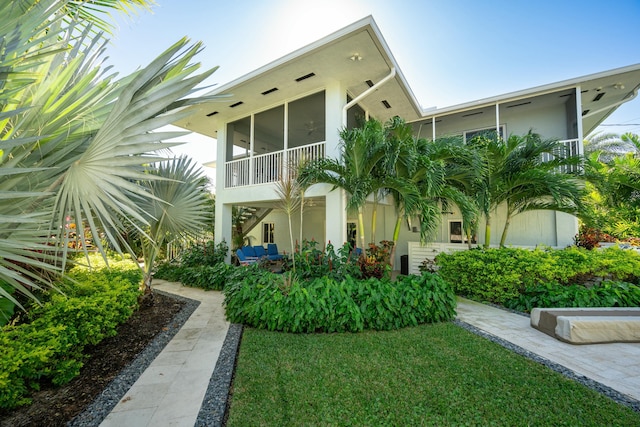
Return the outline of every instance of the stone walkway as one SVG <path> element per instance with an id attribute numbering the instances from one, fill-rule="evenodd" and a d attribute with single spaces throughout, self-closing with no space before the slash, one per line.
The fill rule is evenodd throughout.
<path id="1" fill-rule="evenodd" d="M 131 388 L 102 423 L 101 427 L 184 426 L 191 427 L 195 424 L 229 327 L 224 314 L 222 293 L 185 287 L 177 283 L 157 281 L 156 289 L 201 301 L 200 305 L 177 334 Z M 509 342 L 615 390 L 636 400 L 640 400 L 640 344 L 598 344 L 577 346 L 561 342 L 531 327 L 527 317 L 465 299 L 458 299 L 457 319 L 498 338 Z"/>
<path id="2" fill-rule="evenodd" d="M 202 302 L 180 330 L 140 377 L 101 424 L 102 427 L 183 426 L 193 427 L 196 422 L 202 402 L 229 328 L 222 305 L 223 299 L 222 293 L 213 291 L 206 292 L 200 289 L 185 287 L 178 283 L 165 282 L 158 280 L 153 285 L 157 289 Z"/>
<path id="3" fill-rule="evenodd" d="M 591 379 L 609 387 L 636 400 L 640 400 L 640 343 L 618 343 L 575 345 L 562 342 L 545 334 L 530 326 L 530 318 L 472 301 L 459 298 L 457 319 L 518 346 Z"/>

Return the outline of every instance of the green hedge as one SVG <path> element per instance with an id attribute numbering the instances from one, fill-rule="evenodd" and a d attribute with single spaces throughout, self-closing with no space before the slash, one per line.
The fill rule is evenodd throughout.
<path id="1" fill-rule="evenodd" d="M 77 376 L 82 365 L 84 347 L 88 344 L 96 344 L 106 337 L 115 335 L 117 326 L 131 316 L 137 306 L 138 288 L 142 278 L 139 268 L 125 271 L 103 270 L 91 273 L 84 270 L 74 270 L 69 275 L 69 280 L 59 286 L 66 294 L 51 293 L 49 300 L 29 313 L 29 322 L 13 326 L 5 326 L 0 331 L 0 408 L 9 408 L 29 403 L 28 393 L 39 388 L 39 382 L 45 379 L 57 385 L 63 384 Z"/>
<path id="2" fill-rule="evenodd" d="M 573 247 L 561 250 L 540 249 L 532 250 L 511 248 L 489 249 L 477 249 L 449 254 L 439 254 L 436 261 L 439 268 L 438 274 L 453 287 L 455 293 L 482 302 L 487 301 L 501 304 L 518 297 L 528 288 L 547 283 L 559 283 L 565 285 L 580 284 L 601 279 L 638 283 L 640 276 L 640 256 L 637 252 L 616 248 L 594 251 L 588 251 L 582 248 Z"/>
<path id="3" fill-rule="evenodd" d="M 562 285 L 555 283 L 549 283 L 528 287 L 521 296 L 505 302 L 505 307 L 524 312 L 530 312 L 533 307 L 636 307 L 640 306 L 640 287 L 626 282 L 605 281 L 598 285 L 587 287 L 580 285 Z"/>
<path id="4" fill-rule="evenodd" d="M 348 276 L 339 281 L 328 277 L 305 281 L 292 280 L 290 275 L 277 275 L 247 267 L 243 278 L 225 287 L 225 302 L 227 318 L 232 322 L 269 330 L 299 333 L 320 332 L 355 332 L 369 329 L 388 330 L 425 323 L 451 320 L 455 315 L 456 298 L 450 287 L 438 275 L 406 276 L 395 282 L 375 279 L 358 280 Z"/>
<path id="5" fill-rule="evenodd" d="M 234 272 L 236 267 L 223 263 L 219 263 L 214 265 L 203 265 L 191 267 L 180 266 L 172 264 L 164 264 L 160 265 L 154 275 L 154 278 L 180 282 L 185 286 L 201 288 L 207 290 L 222 290 L 228 280 L 228 276 Z"/>

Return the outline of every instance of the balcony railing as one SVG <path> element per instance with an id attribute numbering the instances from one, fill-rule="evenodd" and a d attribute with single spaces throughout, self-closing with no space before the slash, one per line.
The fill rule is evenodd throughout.
<path id="1" fill-rule="evenodd" d="M 276 182 L 283 173 L 288 173 L 293 177 L 298 167 L 301 163 L 325 157 L 325 142 L 312 144 L 260 155 L 226 162 L 225 167 L 225 188 L 230 188 L 261 184 Z"/>
<path id="2" fill-rule="evenodd" d="M 566 156 L 576 156 L 580 154 L 580 148 L 579 139 L 570 139 L 564 140 L 558 142 L 564 143 L 567 149 Z M 563 166 L 560 168 L 560 172 L 567 173 L 572 172 L 576 172 L 579 168 L 577 165 L 575 166 Z M 552 155 L 548 153 L 542 153 L 542 161 L 549 161 L 553 159 Z"/>

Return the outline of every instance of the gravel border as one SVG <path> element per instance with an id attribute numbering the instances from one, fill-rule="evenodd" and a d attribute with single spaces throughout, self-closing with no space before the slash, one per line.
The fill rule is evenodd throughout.
<path id="1" fill-rule="evenodd" d="M 578 382 L 610 398 L 618 403 L 628 407 L 636 412 L 640 412 L 640 401 L 619 392 L 599 382 L 579 374 L 574 371 L 525 349 L 508 341 L 491 334 L 465 322 L 458 320 L 454 320 L 453 323 L 475 334 L 483 337 L 507 349 L 545 366 L 561 374 L 570 379 Z"/>
<path id="2" fill-rule="evenodd" d="M 228 404 L 229 395 L 238 352 L 243 330 L 242 324 L 231 324 L 226 335 L 220 354 L 213 372 L 195 424 L 198 427 L 217 427 L 224 425 L 224 419 Z"/>
<path id="3" fill-rule="evenodd" d="M 158 290 L 153 292 L 186 302 L 183 308 L 174 316 L 167 329 L 160 332 L 146 348 L 142 350 L 130 365 L 123 369 L 120 373 L 90 405 L 81 413 L 66 424 L 70 427 L 82 427 L 97 426 L 102 422 L 135 382 L 181 328 L 200 304 L 200 301 L 195 300 Z"/>

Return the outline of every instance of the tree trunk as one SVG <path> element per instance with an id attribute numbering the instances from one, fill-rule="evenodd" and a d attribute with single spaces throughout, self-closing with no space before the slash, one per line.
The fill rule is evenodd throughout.
<path id="1" fill-rule="evenodd" d="M 394 230 L 393 237 L 393 244 L 391 250 L 389 263 L 391 268 L 391 271 L 393 271 L 395 257 L 397 242 L 399 238 L 400 231 L 402 222 L 402 216 L 398 216 Z"/>
<path id="2" fill-rule="evenodd" d="M 487 249 L 490 247 L 491 237 L 491 227 L 490 223 L 491 219 L 490 220 L 490 215 L 487 215 L 486 219 L 485 234 L 485 239 L 484 248 Z"/>
<path id="3" fill-rule="evenodd" d="M 375 197 L 374 200 L 373 204 L 372 219 L 371 227 L 372 233 L 371 238 L 371 242 L 374 243 L 376 242 L 376 232 L 377 216 L 377 212 L 378 204 L 377 197 Z"/>
<path id="4" fill-rule="evenodd" d="M 505 246 L 506 239 L 508 231 L 510 224 L 511 217 L 511 213 L 508 212 L 507 215 L 504 228 L 501 236 L 500 245 L 501 248 Z"/>
<path id="5" fill-rule="evenodd" d="M 360 230 L 360 236 L 362 255 L 365 256 L 366 252 L 365 243 L 364 222 L 364 216 L 363 212 L 364 208 L 359 206 L 358 211 L 358 221 Z"/>

